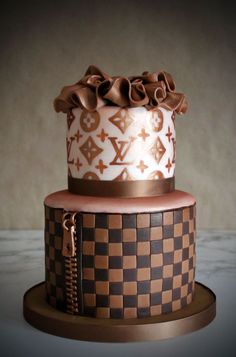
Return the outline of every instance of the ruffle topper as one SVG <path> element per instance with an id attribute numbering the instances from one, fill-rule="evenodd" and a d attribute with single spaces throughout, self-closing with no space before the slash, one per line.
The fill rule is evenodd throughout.
<path id="1" fill-rule="evenodd" d="M 181 114 L 185 113 L 187 109 L 187 101 L 184 94 L 175 92 L 175 84 L 171 75 L 164 71 L 150 73 L 146 72 L 139 76 L 134 76 L 126 77 L 116 76 L 112 77 L 91 64 L 87 70 L 83 78 L 79 80 L 76 84 L 64 87 L 59 95 L 54 101 L 54 107 L 57 112 L 62 112 L 67 113 L 72 109 L 78 107 L 89 111 L 93 111 L 103 106 L 109 105 L 113 105 L 121 107 L 135 107 L 144 106 L 149 109 L 159 107 Z"/>

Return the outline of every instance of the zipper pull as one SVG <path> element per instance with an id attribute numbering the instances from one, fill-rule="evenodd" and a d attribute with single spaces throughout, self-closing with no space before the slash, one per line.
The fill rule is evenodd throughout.
<path id="1" fill-rule="evenodd" d="M 62 222 L 63 230 L 63 238 L 62 255 L 66 257 L 74 257 L 75 255 L 75 246 L 76 230 L 76 226 L 75 217 L 76 213 L 66 212 L 63 215 L 63 224 Z"/>

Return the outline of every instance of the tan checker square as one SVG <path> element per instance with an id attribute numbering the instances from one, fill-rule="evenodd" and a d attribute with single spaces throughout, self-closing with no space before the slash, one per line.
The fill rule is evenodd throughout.
<path id="1" fill-rule="evenodd" d="M 188 292 L 188 284 L 183 285 L 185 286 L 181 286 L 181 297 L 183 297 L 187 296 Z"/>
<path id="2" fill-rule="evenodd" d="M 56 222 L 61 224 L 62 222 L 62 210 L 55 210 L 54 213 L 55 222 Z"/>
<path id="3" fill-rule="evenodd" d="M 161 314 L 162 312 L 162 306 L 160 305 L 153 305 L 155 306 L 151 306 L 150 309 L 150 315 L 152 316 L 156 316 Z"/>
<path id="4" fill-rule="evenodd" d="M 196 255 L 194 254 L 193 258 L 193 265 L 195 268 L 196 264 Z M 195 253 L 195 249 L 194 248 L 194 252 Z"/>
<path id="5" fill-rule="evenodd" d="M 50 261 L 49 257 L 46 256 L 45 259 L 45 265 L 48 270 L 50 269 Z"/>
<path id="6" fill-rule="evenodd" d="M 95 253 L 95 242 L 93 241 L 83 241 L 83 254 L 86 255 L 94 255 Z"/>
<path id="7" fill-rule="evenodd" d="M 184 208 L 183 211 L 183 222 L 185 222 L 189 221 L 190 217 L 190 208 L 188 207 L 186 208 Z"/>
<path id="8" fill-rule="evenodd" d="M 109 318 L 110 316 L 110 309 L 105 307 L 97 307 L 96 310 L 96 317 L 99 318 Z"/>
<path id="9" fill-rule="evenodd" d="M 166 225 L 172 225 L 173 223 L 173 211 L 169 211 L 171 212 L 164 212 L 163 217 L 163 224 Z"/>
<path id="10" fill-rule="evenodd" d="M 163 254 L 152 254 L 151 257 L 151 267 L 159 267 L 163 265 Z"/>
<path id="11" fill-rule="evenodd" d="M 55 234 L 55 222 L 53 221 L 49 221 L 49 234 L 53 234 L 51 235 Z"/>
<path id="12" fill-rule="evenodd" d="M 62 275 L 62 266 L 61 262 L 56 261 L 55 264 L 55 273 L 58 275 Z"/>
<path id="13" fill-rule="evenodd" d="M 95 255 L 95 268 L 103 269 L 107 269 L 108 267 L 108 256 L 101 256 L 97 255 L 96 257 Z"/>
<path id="14" fill-rule="evenodd" d="M 194 219 L 191 219 L 189 222 L 189 233 L 193 233 L 194 231 Z"/>
<path id="15" fill-rule="evenodd" d="M 153 240 L 161 240 L 163 237 L 163 232 L 162 227 L 151 227 L 150 230 L 150 239 Z"/>
<path id="16" fill-rule="evenodd" d="M 182 284 L 182 275 L 176 275 L 178 276 L 174 276 L 173 279 L 173 289 L 180 288 Z"/>
<path id="17" fill-rule="evenodd" d="M 134 268 L 133 269 L 137 267 L 137 259 L 136 255 L 132 256 L 123 256 L 123 268 L 126 269 L 130 269 Z"/>
<path id="18" fill-rule="evenodd" d="M 183 261 L 182 264 L 182 274 L 187 273 L 189 270 L 189 260 L 185 260 L 187 261 Z"/>
<path id="19" fill-rule="evenodd" d="M 116 214 L 111 214 L 113 215 L 108 215 L 108 227 L 112 229 L 121 229 L 122 227 L 122 215 Z"/>
<path id="20" fill-rule="evenodd" d="M 83 268 L 83 279 L 92 280 L 94 280 L 95 276 L 94 269 L 92 268 Z"/>
<path id="21" fill-rule="evenodd" d="M 194 256 L 194 244 L 193 244 L 189 246 L 189 258 L 190 258 Z"/>
<path id="22" fill-rule="evenodd" d="M 53 260 L 55 259 L 55 248 L 51 246 L 49 246 L 49 258 Z"/>
<path id="23" fill-rule="evenodd" d="M 148 294 L 141 294 L 139 295 L 138 296 L 138 307 L 140 308 L 145 307 L 149 307 L 150 305 L 150 295 Z"/>
<path id="24" fill-rule="evenodd" d="M 183 252 L 182 249 L 178 249 L 180 250 L 175 250 L 174 253 L 174 263 L 177 263 L 182 262 L 182 256 Z"/>
<path id="25" fill-rule="evenodd" d="M 64 299 L 63 292 L 62 288 L 58 288 L 57 286 L 56 291 L 56 296 L 59 300 L 63 300 Z"/>
<path id="26" fill-rule="evenodd" d="M 150 255 L 150 242 L 138 242 L 137 245 L 137 254 L 138 256 L 143 255 Z"/>
<path id="27" fill-rule="evenodd" d="M 96 294 L 101 295 L 109 295 L 109 282 L 107 281 L 96 281 L 95 284 L 95 288 Z"/>
<path id="28" fill-rule="evenodd" d="M 124 282 L 123 285 L 123 291 L 124 295 L 136 295 L 137 293 L 137 282 Z"/>
<path id="29" fill-rule="evenodd" d="M 176 223 L 178 224 L 174 224 L 174 237 L 177 237 L 182 236 L 183 232 L 183 223 Z"/>
<path id="30" fill-rule="evenodd" d="M 161 292 L 162 290 L 162 286 L 163 280 L 161 279 L 157 279 L 155 280 L 151 280 L 151 293 Z"/>
<path id="31" fill-rule="evenodd" d="M 163 291 L 162 294 L 162 304 L 170 303 L 172 300 L 172 290 L 167 290 L 169 291 Z"/>
<path id="32" fill-rule="evenodd" d="M 109 256 L 122 256 L 122 243 L 109 243 Z"/>
<path id="33" fill-rule="evenodd" d="M 165 253 L 169 252 L 173 252 L 174 250 L 174 239 L 172 238 L 168 238 L 170 239 L 164 239 L 163 242 L 163 252 Z"/>
<path id="34" fill-rule="evenodd" d="M 45 243 L 49 245 L 49 232 L 45 232 Z"/>
<path id="35" fill-rule="evenodd" d="M 109 300 L 110 298 L 110 308 L 122 308 L 123 306 L 123 295 L 110 295 Z"/>
<path id="36" fill-rule="evenodd" d="M 112 282 L 122 282 L 123 280 L 123 270 L 121 269 L 109 269 L 109 273 L 108 271 L 109 277 L 109 281 Z"/>
<path id="37" fill-rule="evenodd" d="M 182 240 L 183 244 L 183 248 L 185 248 L 189 247 L 189 234 L 185 234 L 185 236 L 184 234 Z"/>
<path id="38" fill-rule="evenodd" d="M 137 316 L 137 308 L 124 308 L 124 318 L 136 318 Z"/>
<path id="39" fill-rule="evenodd" d="M 106 242 L 104 243 L 108 242 L 108 231 L 107 229 L 97 228 L 95 230 L 95 241 L 98 242 Z"/>
<path id="40" fill-rule="evenodd" d="M 193 295 L 192 294 L 188 294 L 187 297 L 187 304 L 190 304 L 191 303 L 193 299 Z"/>
<path id="41" fill-rule="evenodd" d="M 56 274 L 54 272 L 50 272 L 49 275 L 49 280 L 52 285 L 56 286 Z"/>
<path id="42" fill-rule="evenodd" d="M 135 242 L 137 238 L 136 239 L 137 234 L 136 233 L 136 229 L 134 228 L 126 228 L 124 229 L 123 230 L 123 241 L 126 242 Z"/>
<path id="43" fill-rule="evenodd" d="M 62 249 L 62 238 L 59 236 L 55 236 L 54 241 L 55 249 L 60 250 Z"/>
<path id="44" fill-rule="evenodd" d="M 150 214 L 138 214 L 137 217 L 137 228 L 146 228 L 150 226 Z"/>
<path id="45" fill-rule="evenodd" d="M 181 309 L 181 300 L 179 299 L 180 300 L 176 300 L 172 302 L 172 311 L 176 311 L 180 309 Z"/>
<path id="46" fill-rule="evenodd" d="M 194 269 L 190 269 L 188 275 L 188 282 L 192 282 L 194 278 Z"/>
<path id="47" fill-rule="evenodd" d="M 165 265 L 163 268 L 163 277 L 165 278 L 172 277 L 173 275 L 173 265 L 171 264 L 169 265 Z"/>
<path id="48" fill-rule="evenodd" d="M 93 214 L 83 214 L 83 227 L 86 228 L 94 228 L 95 226 L 95 215 Z"/>
<path id="49" fill-rule="evenodd" d="M 91 294 L 85 293 L 84 296 L 84 304 L 87 306 L 96 306 L 96 296 L 95 294 Z"/>
<path id="50" fill-rule="evenodd" d="M 150 268 L 138 268 L 137 271 L 137 281 L 150 280 Z"/>

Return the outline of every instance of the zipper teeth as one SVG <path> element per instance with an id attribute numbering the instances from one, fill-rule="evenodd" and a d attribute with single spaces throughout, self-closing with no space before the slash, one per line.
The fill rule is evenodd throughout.
<path id="1" fill-rule="evenodd" d="M 77 267 L 77 263 L 76 250 L 77 252 L 76 244 L 77 238 L 75 234 L 75 256 L 71 257 L 65 257 L 65 279 L 67 304 L 66 305 L 67 313 L 73 314 L 78 313 L 78 307 L 77 288 L 77 278 L 78 274 Z"/>

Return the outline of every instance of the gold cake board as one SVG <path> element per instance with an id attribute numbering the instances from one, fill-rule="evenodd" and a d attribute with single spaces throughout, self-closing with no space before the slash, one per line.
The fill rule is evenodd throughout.
<path id="1" fill-rule="evenodd" d="M 47 303 L 45 297 L 45 283 L 44 282 L 34 286 L 25 293 L 23 305 L 25 319 L 33 326 L 45 332 L 62 337 L 86 341 L 107 342 L 127 342 L 150 341 L 165 339 L 185 334 L 199 329 L 209 324 L 214 318 L 216 314 L 216 298 L 214 293 L 208 288 L 202 284 L 196 282 L 196 287 L 194 301 L 183 309 L 175 312 L 153 317 L 129 319 L 107 319 L 79 316 L 71 315 L 60 311 L 54 308 Z"/>

